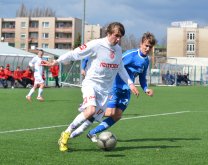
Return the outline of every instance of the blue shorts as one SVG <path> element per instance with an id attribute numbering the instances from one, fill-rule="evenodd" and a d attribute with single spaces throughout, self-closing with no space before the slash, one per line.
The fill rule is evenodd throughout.
<path id="1" fill-rule="evenodd" d="M 131 94 L 130 90 L 124 90 L 117 88 L 118 89 L 114 89 L 110 94 L 110 95 L 107 106 L 109 108 L 118 108 L 122 110 L 123 112 L 126 109 L 129 103 Z"/>

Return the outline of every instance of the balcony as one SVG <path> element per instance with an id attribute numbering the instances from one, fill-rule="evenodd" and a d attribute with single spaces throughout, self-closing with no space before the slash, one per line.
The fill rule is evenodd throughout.
<path id="1" fill-rule="evenodd" d="M 56 28 L 55 31 L 56 32 L 69 33 L 69 32 L 72 33 L 72 27 L 68 27 L 64 28 L 62 27 L 60 28 Z"/>
<path id="2" fill-rule="evenodd" d="M 2 33 L 14 33 L 15 32 L 15 28 L 2 28 Z"/>
<path id="3" fill-rule="evenodd" d="M 4 38 L 4 42 L 13 43 L 15 42 L 15 38 Z"/>
<path id="4" fill-rule="evenodd" d="M 72 39 L 70 38 L 56 38 L 55 41 L 55 43 L 71 43 L 72 41 Z"/>

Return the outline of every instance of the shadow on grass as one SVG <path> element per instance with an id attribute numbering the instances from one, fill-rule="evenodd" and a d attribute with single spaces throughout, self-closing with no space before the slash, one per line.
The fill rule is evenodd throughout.
<path id="1" fill-rule="evenodd" d="M 125 117 L 132 116 L 140 116 L 142 114 L 127 114 L 123 113 L 122 116 L 127 116 Z"/>
<path id="2" fill-rule="evenodd" d="M 114 149 L 110 151 L 104 151 L 100 149 L 96 148 L 98 149 L 80 149 L 70 148 L 72 149 L 68 152 L 87 152 L 91 151 L 92 153 L 92 151 L 97 152 L 101 152 L 110 154 L 112 155 L 106 155 L 104 156 L 111 157 L 123 157 L 126 155 L 118 154 L 113 154 L 120 151 L 131 150 L 140 149 L 144 150 L 142 149 L 155 149 L 157 150 L 171 148 L 181 148 L 181 146 L 177 146 L 161 145 L 154 145 L 152 146 L 129 146 L 121 147 L 117 147 Z"/>
<path id="3" fill-rule="evenodd" d="M 201 140 L 201 138 L 146 138 L 144 139 L 132 139 L 124 140 L 118 139 L 118 142 L 138 142 L 153 141 L 166 141 L 173 142 L 180 141 L 185 140 L 183 141 L 197 140 Z"/>
<path id="4" fill-rule="evenodd" d="M 174 146 L 162 145 L 158 145 L 156 146 L 133 146 L 119 147 L 115 147 L 117 148 L 113 151 L 122 151 L 126 150 L 139 149 L 160 149 L 175 148 L 181 148 L 181 146 Z"/>

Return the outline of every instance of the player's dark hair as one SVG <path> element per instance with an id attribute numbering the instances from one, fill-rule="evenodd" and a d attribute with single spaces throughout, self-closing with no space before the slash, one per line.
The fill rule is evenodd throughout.
<path id="1" fill-rule="evenodd" d="M 106 35 L 109 34 L 113 34 L 115 30 L 116 27 L 121 34 L 123 37 L 125 34 L 125 29 L 123 25 L 124 24 L 122 24 L 118 22 L 113 22 L 109 24 L 106 29 Z"/>
<path id="2" fill-rule="evenodd" d="M 157 40 L 156 40 L 154 35 L 152 33 L 148 32 L 147 32 L 145 33 L 144 33 L 141 39 L 141 43 L 142 43 L 147 40 L 148 40 L 151 45 L 154 46 L 157 42 Z"/>

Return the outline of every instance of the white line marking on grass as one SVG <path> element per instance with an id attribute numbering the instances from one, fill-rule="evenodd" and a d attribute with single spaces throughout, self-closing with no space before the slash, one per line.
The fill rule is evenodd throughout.
<path id="1" fill-rule="evenodd" d="M 178 114 L 187 113 L 191 111 L 181 111 L 179 112 L 168 113 L 158 114 L 151 115 L 139 116 L 135 117 L 123 118 L 120 120 L 126 120 L 138 118 L 143 118 L 152 117 L 161 116 L 174 115 Z"/>
<path id="2" fill-rule="evenodd" d="M 1 131 L 0 134 L 9 133 L 19 132 L 32 131 L 46 129 L 56 128 L 61 127 L 68 126 L 66 125 L 58 125 L 56 126 L 51 126 L 45 127 L 33 128 L 23 129 L 13 130 L 5 131 Z"/>
<path id="3" fill-rule="evenodd" d="M 23 129 L 13 130 L 5 131 L 1 131 L 0 134 L 13 133 L 18 132 L 33 131 L 45 129 L 49 129 L 54 128 L 65 127 L 69 125 L 58 125 L 56 126 L 49 126 L 45 127 L 33 128 Z M 120 120 L 126 120 L 140 118 L 154 117 L 161 116 L 173 115 L 185 113 L 189 113 L 191 111 L 182 111 L 178 112 L 169 113 L 157 114 L 151 115 L 139 116 L 135 117 L 123 118 Z"/>

